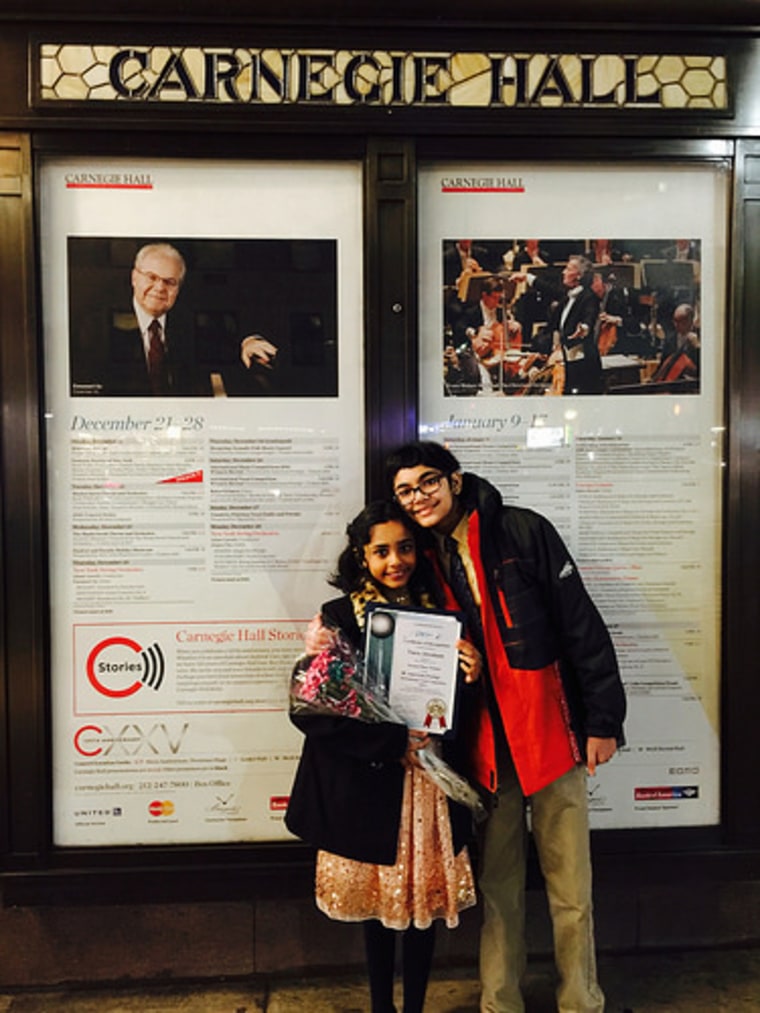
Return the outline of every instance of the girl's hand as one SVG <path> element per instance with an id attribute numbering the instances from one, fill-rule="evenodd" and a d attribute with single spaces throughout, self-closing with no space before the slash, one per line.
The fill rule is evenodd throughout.
<path id="1" fill-rule="evenodd" d="M 459 663 L 465 674 L 465 683 L 472 683 L 478 680 L 482 671 L 482 657 L 479 651 L 471 642 L 461 639 L 457 643 L 457 647 L 459 658 Z"/>
<path id="2" fill-rule="evenodd" d="M 430 744 L 430 736 L 426 732 L 414 729 L 409 729 L 408 738 L 407 749 L 401 761 L 404 767 L 422 767 L 417 754 Z"/>
<path id="3" fill-rule="evenodd" d="M 334 630 L 324 625 L 322 621 L 321 614 L 317 613 L 310 622 L 304 636 L 305 652 L 310 655 L 315 655 L 334 646 L 336 642 L 336 634 Z"/>

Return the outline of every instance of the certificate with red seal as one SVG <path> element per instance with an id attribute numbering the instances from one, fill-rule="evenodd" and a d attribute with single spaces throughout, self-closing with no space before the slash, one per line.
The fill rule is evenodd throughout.
<path id="1" fill-rule="evenodd" d="M 437 735 L 449 735 L 454 732 L 456 723 L 458 656 L 456 644 L 462 635 L 462 620 L 458 613 L 377 603 L 371 603 L 367 608 L 365 649 L 366 679 L 371 687 L 384 695 L 393 711 L 411 727 Z"/>

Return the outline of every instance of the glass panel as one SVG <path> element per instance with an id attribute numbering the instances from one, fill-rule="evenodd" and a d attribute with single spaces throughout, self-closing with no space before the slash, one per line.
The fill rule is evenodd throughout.
<path id="1" fill-rule="evenodd" d="M 628 694 L 627 747 L 588 784 L 593 826 L 606 828 L 713 824 L 719 821 L 719 694 L 724 331 L 728 164 L 567 164 L 506 166 L 487 164 L 430 164 L 420 172 L 420 436 L 446 442 L 465 466 L 494 482 L 508 503 L 532 507 L 550 518 L 564 537 L 614 637 Z"/>
<path id="2" fill-rule="evenodd" d="M 196 843 L 285 839 L 283 814 L 302 740 L 287 718 L 287 681 L 306 627 L 343 541 L 344 523 L 360 504 L 363 481 L 361 166 L 354 164 L 302 164 L 60 159 L 41 167 L 41 206 L 52 623 L 54 843 L 68 846 Z"/>

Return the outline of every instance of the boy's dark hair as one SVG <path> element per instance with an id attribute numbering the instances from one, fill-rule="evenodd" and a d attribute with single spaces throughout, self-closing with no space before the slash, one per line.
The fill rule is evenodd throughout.
<path id="1" fill-rule="evenodd" d="M 435 469 L 448 476 L 462 470 L 457 458 L 446 448 L 442 445 L 433 441 L 412 441 L 396 449 L 387 456 L 385 464 L 386 483 L 391 494 L 393 494 L 393 485 L 396 474 L 399 470 L 424 465 Z"/>
<path id="2" fill-rule="evenodd" d="M 348 545 L 342 551 L 338 559 L 335 573 L 330 576 L 328 583 L 346 593 L 358 590 L 363 586 L 367 578 L 364 555 L 364 547 L 369 543 L 372 529 L 375 525 L 395 521 L 401 523 L 417 545 L 418 541 L 415 532 L 415 527 L 406 513 L 393 500 L 377 500 L 369 503 L 347 526 Z M 416 569 L 408 585 L 413 594 L 418 593 L 422 588 L 422 582 Z"/>

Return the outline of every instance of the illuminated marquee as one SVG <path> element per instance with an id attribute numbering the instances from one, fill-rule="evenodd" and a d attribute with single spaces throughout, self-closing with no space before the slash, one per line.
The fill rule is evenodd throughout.
<path id="1" fill-rule="evenodd" d="M 102 46 L 44 43 L 39 46 L 39 79 L 35 95 L 40 102 L 202 103 L 236 105 L 318 104 L 327 105 L 555 108 L 727 109 L 726 59 L 722 56 L 573 54 L 433 53 L 295 49 L 265 49 L 108 45 Z"/>

